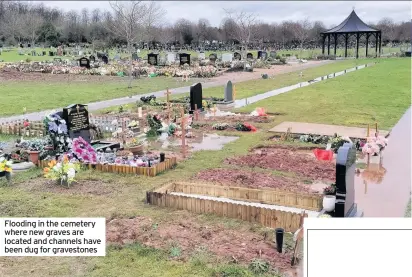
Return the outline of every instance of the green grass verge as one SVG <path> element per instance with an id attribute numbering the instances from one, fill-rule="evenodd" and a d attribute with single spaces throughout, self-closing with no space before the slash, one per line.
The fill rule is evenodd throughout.
<path id="1" fill-rule="evenodd" d="M 411 212 L 412 214 L 412 198 L 411 200 L 410 198 L 409 203 L 405 212 L 405 217 L 412 217 Z"/>
<path id="2" fill-rule="evenodd" d="M 396 123 L 411 104 L 410 100 L 411 74 L 410 59 L 404 58 L 392 58 L 390 59 L 382 59 L 374 66 L 331 79 L 309 86 L 298 89 L 263 100 L 239 109 L 238 111 L 251 112 L 257 107 L 264 107 L 267 112 L 286 113 L 282 117 L 283 121 L 293 121 L 336 124 L 348 126 L 363 126 L 377 122 L 382 129 L 388 129 Z"/>

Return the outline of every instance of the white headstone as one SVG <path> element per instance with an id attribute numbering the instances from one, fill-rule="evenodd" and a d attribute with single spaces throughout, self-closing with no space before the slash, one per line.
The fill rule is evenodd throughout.
<path id="1" fill-rule="evenodd" d="M 205 60 L 205 53 L 199 53 L 199 59 L 203 60 L 204 58 Z"/>
<path id="2" fill-rule="evenodd" d="M 231 53 L 224 53 L 222 56 L 222 61 L 225 62 L 231 62 L 233 57 Z"/>
<path id="3" fill-rule="evenodd" d="M 167 56 L 167 61 L 171 63 L 175 61 L 175 54 L 173 53 L 168 53 Z"/>

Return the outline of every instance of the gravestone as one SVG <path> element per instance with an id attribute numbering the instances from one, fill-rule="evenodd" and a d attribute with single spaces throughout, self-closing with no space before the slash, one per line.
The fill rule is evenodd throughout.
<path id="1" fill-rule="evenodd" d="M 199 55 L 199 59 L 201 60 L 205 59 L 205 53 L 204 52 L 200 52 Z"/>
<path id="2" fill-rule="evenodd" d="M 90 55 L 89 60 L 93 62 L 97 61 L 96 60 L 96 59 L 94 55 Z"/>
<path id="3" fill-rule="evenodd" d="M 88 58 L 84 57 L 83 57 L 79 59 L 79 63 L 80 67 L 84 67 L 88 69 L 90 69 L 90 60 Z"/>
<path id="4" fill-rule="evenodd" d="M 134 61 L 138 61 L 138 57 L 137 53 L 132 53 L 132 60 Z"/>
<path id="5" fill-rule="evenodd" d="M 173 53 L 167 53 L 167 60 L 169 63 L 173 63 L 175 60 L 175 54 Z"/>
<path id="6" fill-rule="evenodd" d="M 190 105 L 191 111 L 195 111 L 195 105 L 197 105 L 197 109 L 201 110 L 202 108 L 202 87 L 201 83 L 198 83 L 190 87 Z"/>
<path id="7" fill-rule="evenodd" d="M 237 60 L 241 60 L 241 54 L 237 52 L 235 52 L 234 55 L 234 59 Z"/>
<path id="8" fill-rule="evenodd" d="M 270 57 L 273 59 L 275 59 L 277 55 L 276 51 L 270 51 Z"/>
<path id="9" fill-rule="evenodd" d="M 258 59 L 263 59 L 264 61 L 267 57 L 267 52 L 263 51 L 258 51 Z"/>
<path id="10" fill-rule="evenodd" d="M 62 59 L 60 58 L 54 58 L 53 60 L 57 62 L 62 62 Z"/>
<path id="11" fill-rule="evenodd" d="M 181 53 L 180 55 L 179 53 L 180 65 L 182 65 L 186 64 L 190 65 L 190 54 L 185 53 Z"/>
<path id="12" fill-rule="evenodd" d="M 222 61 L 225 62 L 231 62 L 233 58 L 231 53 L 226 53 L 222 55 Z"/>
<path id="13" fill-rule="evenodd" d="M 228 102 L 229 103 L 233 102 L 233 86 L 231 81 L 229 80 L 226 85 L 225 88 L 224 98 L 224 102 Z"/>
<path id="14" fill-rule="evenodd" d="M 89 119 L 88 106 L 81 104 L 73 104 L 63 109 L 62 117 L 66 122 L 69 136 L 73 139 L 79 137 L 81 137 L 90 143 L 91 138 L 90 135 L 90 129 L 89 131 L 90 126 Z"/>
<path id="15" fill-rule="evenodd" d="M 24 48 L 23 44 L 21 42 L 20 47 L 20 48 Z"/>
<path id="16" fill-rule="evenodd" d="M 357 208 L 355 202 L 355 182 L 356 160 L 356 148 L 355 144 L 351 143 L 346 143 L 338 149 L 336 160 L 336 200 L 334 217 L 354 217 L 357 213 Z"/>
<path id="17" fill-rule="evenodd" d="M 148 63 L 151 65 L 157 66 L 158 62 L 158 54 L 151 53 L 147 55 L 148 59 Z"/>
<path id="18" fill-rule="evenodd" d="M 46 56 L 46 51 L 42 51 L 42 56 Z"/>
<path id="19" fill-rule="evenodd" d="M 214 53 L 213 53 L 209 55 L 209 59 L 211 62 L 215 62 L 217 58 L 217 55 Z"/>
<path id="20" fill-rule="evenodd" d="M 54 52 L 50 51 L 49 52 L 49 56 L 54 56 Z"/>
<path id="21" fill-rule="evenodd" d="M 247 59 L 253 59 L 253 54 L 251 53 L 247 53 Z"/>
<path id="22" fill-rule="evenodd" d="M 103 55 L 101 58 L 104 63 L 107 64 L 108 64 L 108 56 L 107 55 Z"/>

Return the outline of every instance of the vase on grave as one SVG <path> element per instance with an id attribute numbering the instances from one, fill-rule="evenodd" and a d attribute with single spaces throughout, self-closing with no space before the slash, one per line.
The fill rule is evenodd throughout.
<path id="1" fill-rule="evenodd" d="M 59 179 L 55 182 L 57 182 L 57 185 L 66 186 L 64 187 L 69 187 L 69 184 L 67 179 Z"/>
<path id="2" fill-rule="evenodd" d="M 335 207 L 336 197 L 335 195 L 324 195 L 322 205 L 323 205 L 323 209 L 327 212 L 331 212 L 334 211 Z"/>
<path id="3" fill-rule="evenodd" d="M 28 151 L 29 156 L 30 160 L 33 164 L 37 165 L 39 160 L 39 153 L 41 152 L 37 151 Z"/>

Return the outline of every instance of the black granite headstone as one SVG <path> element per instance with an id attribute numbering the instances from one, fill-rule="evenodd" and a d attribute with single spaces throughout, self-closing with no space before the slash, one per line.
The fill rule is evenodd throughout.
<path id="1" fill-rule="evenodd" d="M 191 111 L 195 111 L 195 105 L 197 105 L 197 109 L 202 109 L 202 87 L 201 83 L 198 83 L 190 87 L 190 105 Z"/>
<path id="2" fill-rule="evenodd" d="M 49 56 L 54 56 L 54 52 L 50 51 L 49 52 Z"/>
<path id="3" fill-rule="evenodd" d="M 241 60 L 241 54 L 237 52 L 235 52 L 234 55 L 234 59 L 237 60 Z"/>
<path id="4" fill-rule="evenodd" d="M 20 47 L 20 48 L 24 48 L 23 44 L 21 42 Z"/>
<path id="5" fill-rule="evenodd" d="M 253 59 L 253 54 L 251 53 L 247 53 L 247 59 Z"/>
<path id="6" fill-rule="evenodd" d="M 103 63 L 108 64 L 108 56 L 107 55 L 103 55 L 101 58 L 103 62 Z"/>
<path id="7" fill-rule="evenodd" d="M 179 54 L 180 65 L 182 65 L 186 64 L 190 65 L 190 54 L 184 53 L 180 53 L 182 54 Z"/>
<path id="8" fill-rule="evenodd" d="M 31 46 L 30 42 L 28 45 L 28 48 L 32 47 Z"/>
<path id="9" fill-rule="evenodd" d="M 83 57 L 79 59 L 79 63 L 80 67 L 85 67 L 89 69 L 90 67 L 90 60 L 88 58 L 84 57 Z"/>
<path id="10" fill-rule="evenodd" d="M 209 55 L 209 59 L 211 62 L 215 62 L 217 59 L 217 54 L 216 54 L 213 53 Z"/>
<path id="11" fill-rule="evenodd" d="M 63 109 L 62 118 L 66 121 L 69 135 L 72 139 L 79 137 L 81 137 L 90 143 L 91 138 L 90 133 L 90 126 L 89 119 L 88 106 L 81 104 L 73 104 Z"/>
<path id="12" fill-rule="evenodd" d="M 267 52 L 265 51 L 258 51 L 258 59 L 266 59 L 267 57 Z"/>
<path id="13" fill-rule="evenodd" d="M 150 55 L 149 53 L 147 57 L 148 59 L 148 63 L 151 65 L 157 66 L 158 64 L 158 54 L 150 53 Z"/>
<path id="14" fill-rule="evenodd" d="M 355 201 L 355 184 L 356 158 L 356 148 L 355 144 L 351 143 L 346 143 L 338 149 L 336 160 L 336 201 L 334 217 L 351 217 L 357 214 L 356 208 Z"/>
<path id="15" fill-rule="evenodd" d="M 94 55 L 90 55 L 89 58 L 90 61 L 95 62 L 96 61 L 96 57 Z"/>

